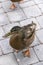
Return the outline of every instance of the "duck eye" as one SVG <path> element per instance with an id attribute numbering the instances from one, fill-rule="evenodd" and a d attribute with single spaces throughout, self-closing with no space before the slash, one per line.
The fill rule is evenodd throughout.
<path id="1" fill-rule="evenodd" d="M 16 30 L 16 29 L 12 28 L 11 32 L 17 31 Z"/>

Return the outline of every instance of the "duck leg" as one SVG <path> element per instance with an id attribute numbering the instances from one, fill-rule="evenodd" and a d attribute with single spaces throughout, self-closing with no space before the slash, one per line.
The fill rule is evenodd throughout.
<path id="1" fill-rule="evenodd" d="M 17 53 L 20 51 L 16 50 L 14 51 Z"/>
<path id="2" fill-rule="evenodd" d="M 25 58 L 26 57 L 30 57 L 30 50 L 28 48 L 27 50 L 22 52 Z"/>

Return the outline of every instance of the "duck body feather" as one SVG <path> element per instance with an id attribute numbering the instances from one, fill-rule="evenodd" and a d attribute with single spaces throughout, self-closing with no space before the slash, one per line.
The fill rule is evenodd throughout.
<path id="1" fill-rule="evenodd" d="M 29 47 L 30 43 L 31 45 L 34 40 L 35 36 L 35 28 L 36 30 L 35 26 L 37 25 L 31 24 L 33 25 L 28 25 L 21 28 L 17 33 L 12 35 L 10 39 L 10 44 L 12 47 L 13 48 L 17 50 L 21 50 L 27 47 Z"/>

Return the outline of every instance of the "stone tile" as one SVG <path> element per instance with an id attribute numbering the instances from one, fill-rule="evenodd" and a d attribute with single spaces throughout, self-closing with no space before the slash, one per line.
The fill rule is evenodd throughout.
<path id="1" fill-rule="evenodd" d="M 43 12 L 43 4 L 40 4 L 38 5 L 41 10 L 42 14 Z"/>
<path id="2" fill-rule="evenodd" d="M 5 11 L 5 12 L 12 11 L 10 8 L 10 7 L 12 4 L 12 2 L 10 1 L 5 1 L 7 2 L 3 2 L 2 5 L 2 6 Z"/>
<path id="3" fill-rule="evenodd" d="M 35 4 L 33 1 L 29 1 L 19 4 L 21 8 L 22 6 L 23 8 L 26 7 L 31 6 Z"/>
<path id="4" fill-rule="evenodd" d="M 41 15 L 40 9 L 35 5 L 27 8 L 25 8 L 23 9 L 27 17 L 28 18 L 35 17 Z"/>
<path id="5" fill-rule="evenodd" d="M 0 57 L 0 65 L 12 65 L 13 64 L 14 65 L 18 65 L 15 59 L 14 54 L 7 54 L 9 55 L 4 55 Z"/>
<path id="6" fill-rule="evenodd" d="M 43 59 L 43 51 L 42 53 L 43 49 L 43 44 L 41 45 L 37 45 L 39 46 L 34 47 L 34 49 L 40 61 L 42 61 Z"/>
<path id="7" fill-rule="evenodd" d="M 39 23 L 42 28 L 43 26 L 43 16 L 38 16 L 40 17 L 36 17 L 37 22 Z"/>
<path id="8" fill-rule="evenodd" d="M 1 41 L 0 40 L 0 44 L 3 54 L 7 54 L 8 53 L 13 52 L 13 50 L 9 44 L 9 39 L 5 39 Z"/>
<path id="9" fill-rule="evenodd" d="M 25 17 L 24 13 L 20 10 L 15 10 L 15 11 L 7 13 L 10 21 L 13 22 L 23 20 L 25 19 Z"/>
<path id="10" fill-rule="evenodd" d="M 35 38 L 33 42 L 30 46 L 30 47 L 35 46 L 39 44 L 40 44 L 40 43 L 37 37 L 35 35 Z"/>
<path id="11" fill-rule="evenodd" d="M 32 65 L 43 65 L 43 62 L 39 62 L 35 64 Z"/>
<path id="12" fill-rule="evenodd" d="M 38 62 L 38 60 L 32 48 L 30 48 L 30 50 L 31 56 L 29 57 L 24 57 L 22 53 L 23 52 L 19 52 L 18 54 L 15 53 L 17 60 L 19 60 L 19 64 L 22 65 L 26 65 L 31 64 L 37 62 Z"/>
<path id="13" fill-rule="evenodd" d="M 33 0 L 38 4 L 39 3 L 43 3 L 43 0 Z"/>
<path id="14" fill-rule="evenodd" d="M 2 55 L 2 51 L 0 46 L 0 55 Z"/>
<path id="15" fill-rule="evenodd" d="M 0 25 L 4 25 L 9 23 L 8 19 L 6 15 L 7 14 L 0 14 Z"/>
<path id="16" fill-rule="evenodd" d="M 2 3 L 0 3 L 0 9 L 2 7 Z"/>
<path id="17" fill-rule="evenodd" d="M 0 8 L 0 14 L 4 13 L 4 12 L 3 8 Z"/>
<path id="18" fill-rule="evenodd" d="M 0 0 L 0 2 L 4 2 L 8 0 Z"/>
<path id="19" fill-rule="evenodd" d="M 43 42 L 43 28 L 42 30 L 38 30 L 36 33 L 36 34 L 42 44 Z"/>
<path id="20" fill-rule="evenodd" d="M 29 1 L 31 0 L 24 0 L 24 2 Z"/>
<path id="21" fill-rule="evenodd" d="M 27 25 L 31 23 L 32 23 L 32 20 L 35 24 L 36 22 L 36 30 L 40 29 L 40 26 L 35 18 L 30 18 L 32 19 L 27 19 L 23 21 L 20 22 L 20 25 L 23 26 Z M 25 23 L 25 24 L 24 25 L 24 23 Z"/>
<path id="22" fill-rule="evenodd" d="M 14 3 L 16 7 L 14 10 L 13 10 L 10 8 L 12 4 L 13 3 L 9 0 L 9 1 L 4 2 L 3 1 L 2 6 L 5 11 L 5 12 L 9 12 L 13 11 L 21 9 L 20 8 L 18 2 L 14 2 Z M 6 6 L 6 7 L 5 8 L 5 6 Z"/>
<path id="23" fill-rule="evenodd" d="M 20 26 L 19 23 L 14 23 L 7 25 L 3 26 L 5 33 L 8 33 L 11 29 L 12 27 L 16 26 Z"/>
<path id="24" fill-rule="evenodd" d="M 0 39 L 3 39 L 3 37 L 1 37 L 5 34 L 2 28 L 0 26 Z"/>

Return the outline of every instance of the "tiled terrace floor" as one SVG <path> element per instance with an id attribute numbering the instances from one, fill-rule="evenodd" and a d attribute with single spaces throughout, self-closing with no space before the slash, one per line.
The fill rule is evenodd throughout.
<path id="1" fill-rule="evenodd" d="M 17 8 L 13 10 L 10 9 L 10 7 L 12 3 L 10 0 L 0 0 L 0 65 L 43 65 L 43 0 L 24 0 L 24 2 L 20 3 L 15 3 L 15 4 Z M 26 25 L 32 22 L 32 21 L 36 23 L 37 24 L 37 28 L 35 29 L 37 29 L 35 39 L 33 43 L 31 44 L 30 49 L 31 57 L 27 58 L 29 57 L 25 57 L 25 59 L 20 51 L 18 54 L 14 53 L 12 48 L 10 47 L 9 42 L 9 38 L 5 39 L 2 37 L 5 33 L 9 32 L 9 31 L 12 27 L 17 25 L 22 26 Z M 20 62 L 17 62 L 17 58 L 18 60 Z"/>

